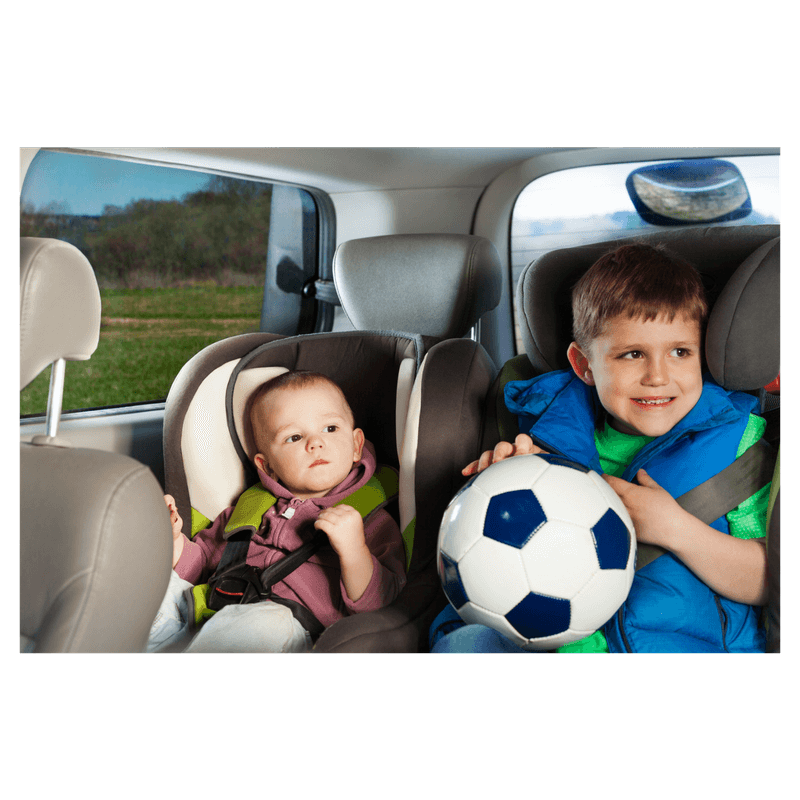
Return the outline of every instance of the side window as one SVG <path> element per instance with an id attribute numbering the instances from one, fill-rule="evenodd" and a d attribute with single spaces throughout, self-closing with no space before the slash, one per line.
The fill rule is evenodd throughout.
<path id="1" fill-rule="evenodd" d="M 515 287 L 524 268 L 543 253 L 556 249 L 644 234 L 659 229 L 640 217 L 626 186 L 629 177 L 635 170 L 667 162 L 641 162 L 575 168 L 545 175 L 529 184 L 519 195 L 512 215 L 511 232 L 511 257 L 513 286 Z M 778 172 L 778 155 L 727 158 L 739 171 L 747 187 L 752 210 L 727 221 L 703 224 L 738 225 L 775 224 L 780 222 L 780 202 Z M 517 352 L 521 352 L 522 346 L 517 327 Z"/>
<path id="2" fill-rule="evenodd" d="M 71 242 L 85 254 L 95 270 L 102 299 L 102 324 L 99 345 L 91 360 L 67 365 L 63 410 L 87 409 L 164 400 L 176 373 L 195 352 L 221 338 L 261 330 L 290 335 L 314 329 L 316 303 L 305 296 L 304 287 L 317 276 L 317 207 L 311 195 L 302 189 L 199 172 L 68 153 L 39 151 L 28 169 L 21 195 L 21 235 L 56 238 Z M 45 413 L 50 371 L 46 371 L 21 393 L 21 416 Z"/>

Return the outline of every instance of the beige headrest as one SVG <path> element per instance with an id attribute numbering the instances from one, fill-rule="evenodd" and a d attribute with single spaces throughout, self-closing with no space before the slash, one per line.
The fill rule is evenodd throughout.
<path id="1" fill-rule="evenodd" d="M 20 241 L 20 390 L 24 388 L 45 368 L 58 359 L 75 360 L 88 360 L 96 349 L 99 339 L 101 311 L 101 299 L 94 272 L 86 257 L 74 246 L 64 241 L 42 238 L 22 237 Z"/>

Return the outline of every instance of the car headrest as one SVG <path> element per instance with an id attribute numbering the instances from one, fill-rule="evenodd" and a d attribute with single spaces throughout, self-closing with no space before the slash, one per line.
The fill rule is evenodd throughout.
<path id="1" fill-rule="evenodd" d="M 706 334 L 705 352 L 709 370 L 716 381 L 728 389 L 751 390 L 765 386 L 778 376 L 780 369 L 780 239 L 776 238 L 762 245 L 743 262 L 723 288 L 710 314 Z"/>
<path id="2" fill-rule="evenodd" d="M 729 279 L 744 261 L 763 245 L 779 236 L 780 225 L 671 229 L 650 234 L 562 249 L 549 252 L 530 263 L 522 272 L 517 287 L 515 301 L 523 348 L 537 374 L 570 367 L 566 354 L 572 335 L 571 291 L 584 272 L 602 255 L 624 244 L 633 242 L 664 246 L 669 252 L 690 262 L 700 271 L 712 309 Z M 733 364 L 729 353 L 727 360 L 729 365 Z"/>
<path id="3" fill-rule="evenodd" d="M 501 293 L 501 267 L 497 250 L 489 240 L 479 236 L 451 234 L 402 234 L 355 239 L 342 243 L 336 250 L 333 261 L 334 282 L 344 311 L 357 330 L 391 330 L 444 338 L 458 338 L 466 335 L 483 314 L 497 306 Z"/>
<path id="4" fill-rule="evenodd" d="M 94 271 L 85 256 L 75 246 L 63 241 L 43 238 L 21 237 L 20 244 L 20 390 L 24 389 L 41 371 L 58 359 L 73 360 L 88 360 L 98 345 L 101 317 L 101 299 Z"/>

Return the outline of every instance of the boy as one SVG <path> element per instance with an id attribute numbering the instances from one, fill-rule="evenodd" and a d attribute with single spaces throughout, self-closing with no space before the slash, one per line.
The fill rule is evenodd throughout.
<path id="1" fill-rule="evenodd" d="M 573 289 L 573 337 L 567 354 L 572 369 L 506 384 L 506 407 L 517 414 L 522 432 L 513 443 L 502 442 L 462 470 L 465 477 L 481 471 L 492 463 L 519 454 L 547 452 L 547 446 L 602 473 L 631 514 L 638 542 L 662 548 L 667 552 L 637 571 L 627 602 L 601 631 L 559 651 L 606 652 L 763 652 L 765 638 L 758 624 L 758 606 L 766 602 L 766 556 L 764 541 L 769 484 L 710 527 L 682 509 L 674 499 L 726 467 L 764 434 L 765 420 L 754 415 L 758 402 L 747 394 L 726 391 L 701 374 L 702 333 L 708 310 L 700 277 L 692 266 L 645 245 L 625 245 L 597 260 Z M 450 607 L 432 623 L 432 651 L 523 651 L 498 633 L 482 626 L 465 626 Z"/>
<path id="2" fill-rule="evenodd" d="M 359 512 L 350 505 L 335 505 L 365 485 L 375 471 L 375 456 L 361 429 L 355 427 L 351 409 L 338 386 L 322 374 L 290 371 L 270 380 L 256 391 L 250 405 L 250 422 L 257 453 L 253 458 L 262 486 L 278 499 L 262 516 L 247 551 L 247 564 L 262 570 L 309 541 L 311 527 L 324 531 L 332 548 L 319 551 L 273 587 L 273 596 L 305 606 L 326 627 L 344 615 L 378 609 L 393 601 L 405 583 L 403 543 L 396 523 L 381 508 L 368 516 L 366 527 Z M 186 651 L 303 651 L 310 648 L 310 636 L 285 605 L 269 601 L 224 607 L 205 623 Z M 225 509 L 209 527 L 188 540 L 171 496 L 165 497 L 173 522 L 173 592 L 169 592 L 162 610 L 170 614 L 170 599 L 190 585 L 206 581 L 219 563 L 226 543 L 222 535 L 237 506 Z M 150 650 L 162 649 L 186 634 L 186 608 L 181 609 L 180 631 L 171 633 L 158 620 L 151 632 Z"/>

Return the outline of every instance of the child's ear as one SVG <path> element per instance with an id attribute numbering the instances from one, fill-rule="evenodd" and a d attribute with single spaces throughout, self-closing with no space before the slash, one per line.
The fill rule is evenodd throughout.
<path id="1" fill-rule="evenodd" d="M 364 432 L 359 428 L 355 428 L 353 432 L 354 440 L 354 455 L 353 462 L 355 463 L 361 460 L 362 452 L 365 440 Z"/>
<path id="2" fill-rule="evenodd" d="M 567 357 L 577 377 L 588 385 L 594 386 L 595 382 L 589 364 L 589 360 L 574 340 L 568 348 Z"/>
<path id="3" fill-rule="evenodd" d="M 258 453 L 254 456 L 253 460 L 257 468 L 259 469 L 269 476 L 270 474 L 269 467 L 265 457 L 262 454 Z"/>

